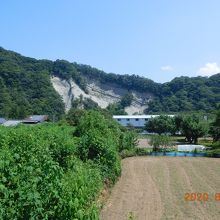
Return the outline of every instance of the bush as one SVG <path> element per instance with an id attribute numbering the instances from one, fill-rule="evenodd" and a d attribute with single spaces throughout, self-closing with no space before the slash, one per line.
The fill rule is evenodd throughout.
<path id="1" fill-rule="evenodd" d="M 122 133 L 121 131 L 120 142 L 119 150 L 121 153 L 121 151 L 126 149 L 127 150 L 133 149 L 136 145 L 137 147 L 137 134 L 131 131 L 126 131 L 128 132 L 124 132 Z"/>
<path id="2" fill-rule="evenodd" d="M 56 161 L 54 161 L 50 151 L 49 146 L 42 142 L 42 140 L 32 132 L 31 132 L 21 128 L 17 129 L 10 129 L 8 133 L 1 142 L 0 151 L 1 162 L 0 167 L 1 178 L 0 182 L 1 208 L 0 219 L 28 219 L 32 218 L 45 219 L 51 218 L 56 212 L 57 206 L 59 202 L 59 199 L 62 188 L 60 181 L 64 175 L 63 170 Z"/>
<path id="3" fill-rule="evenodd" d="M 124 158 L 136 156 L 141 156 L 150 155 L 151 151 L 151 149 L 143 148 L 134 148 L 132 149 L 128 149 L 130 150 L 126 149 L 121 151 L 120 154 L 120 155 L 122 159 Z"/>
<path id="4" fill-rule="evenodd" d="M 25 219 L 61 219 L 98 219 L 99 208 L 97 204 L 97 199 L 105 181 L 115 182 L 120 173 L 121 169 L 119 152 L 122 137 L 124 148 L 131 149 L 134 142 L 132 133 L 125 133 L 117 123 L 111 119 L 104 117 L 101 113 L 92 111 L 84 114 L 80 119 L 77 128 L 61 124 L 49 124 L 30 126 L 21 126 L 10 128 L 0 127 L 0 219 L 16 219 L 20 220 Z"/>
<path id="5" fill-rule="evenodd" d="M 0 147 L 0 219 L 71 219 L 75 218 L 82 219 L 88 219 L 88 216 L 93 216 L 98 215 L 98 209 L 94 202 L 102 186 L 101 172 L 98 167 L 91 163 L 84 163 L 75 157 L 75 139 L 71 136 L 73 128 L 50 125 L 44 126 L 8 128 L 0 127 L 0 134 L 1 138 Z"/>
<path id="6" fill-rule="evenodd" d="M 72 126 L 76 126 L 78 125 L 81 118 L 82 117 L 85 115 L 85 110 L 81 109 L 77 109 L 71 108 L 67 114 L 66 116 L 66 120 L 68 124 Z"/>
<path id="7" fill-rule="evenodd" d="M 150 138 L 150 142 L 149 144 L 153 146 L 153 151 L 158 151 L 162 148 L 160 147 L 166 148 L 171 142 L 171 138 L 169 136 L 165 135 L 152 135 Z"/>
<path id="8" fill-rule="evenodd" d="M 77 148 L 77 153 L 80 159 L 84 161 L 90 160 L 94 160 L 100 167 L 102 171 L 103 178 L 109 179 L 114 182 L 120 174 L 120 162 L 118 154 L 119 142 L 120 133 L 116 134 L 115 127 L 118 132 L 120 132 L 119 127 L 111 122 L 107 119 L 100 113 L 95 111 L 90 111 L 81 119 L 78 128 L 77 126 L 76 135 L 80 136 L 80 140 L 79 144 Z"/>
<path id="9" fill-rule="evenodd" d="M 57 215 L 61 219 L 99 219 L 97 218 L 99 210 L 96 204 L 96 200 L 103 185 L 101 176 L 99 168 L 92 163 L 84 163 L 74 157 L 70 162 L 69 170 L 65 174 L 62 180 L 62 196 Z"/>

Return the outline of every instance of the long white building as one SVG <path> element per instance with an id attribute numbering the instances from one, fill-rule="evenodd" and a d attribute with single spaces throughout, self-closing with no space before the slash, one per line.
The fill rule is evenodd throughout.
<path id="1" fill-rule="evenodd" d="M 130 125 L 134 127 L 138 127 L 143 128 L 148 120 L 151 118 L 157 117 L 160 115 L 114 115 L 113 118 L 119 123 L 123 126 L 127 126 Z M 169 115 L 168 116 L 172 117 L 175 115 Z"/>

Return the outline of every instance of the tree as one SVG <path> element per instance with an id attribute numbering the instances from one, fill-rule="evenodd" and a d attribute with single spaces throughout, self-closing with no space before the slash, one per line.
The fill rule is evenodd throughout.
<path id="1" fill-rule="evenodd" d="M 71 108 L 67 114 L 66 116 L 66 120 L 68 124 L 72 126 L 76 126 L 78 125 L 81 118 L 82 117 L 84 116 L 86 112 L 84 111 L 86 110 L 81 109 L 77 109 Z"/>
<path id="2" fill-rule="evenodd" d="M 99 107 L 97 103 L 90 98 L 85 98 L 83 102 L 84 106 L 84 109 L 89 110 L 94 109 L 98 109 Z"/>
<path id="3" fill-rule="evenodd" d="M 88 110 L 95 109 L 99 109 L 99 107 L 97 103 L 90 98 L 85 97 L 85 99 L 82 94 L 79 97 L 72 101 L 72 108 L 79 109 L 84 109 Z"/>
<path id="4" fill-rule="evenodd" d="M 0 76 L 0 117 L 8 117 L 11 110 L 12 103 L 11 102 L 11 98 L 9 94 L 2 78 Z"/>
<path id="5" fill-rule="evenodd" d="M 80 120 L 75 133 L 79 138 L 80 136 L 80 141 L 78 146 L 76 152 L 80 159 L 84 161 L 92 160 L 99 165 L 102 171 L 103 178 L 109 179 L 116 180 L 115 178 L 120 174 L 120 162 L 117 153 L 119 148 L 120 132 L 115 131 L 117 130 L 120 131 L 119 126 L 116 122 L 112 120 L 106 119 L 104 115 L 97 111 L 87 111 L 86 113 Z"/>
<path id="6" fill-rule="evenodd" d="M 165 135 L 155 135 L 151 136 L 149 144 L 152 146 L 153 146 L 153 151 L 159 151 L 161 147 L 162 147 L 166 148 L 171 142 L 171 140 L 169 136 Z"/>
<path id="7" fill-rule="evenodd" d="M 120 104 L 121 103 L 111 103 L 113 104 L 109 104 L 106 109 L 110 114 L 115 115 L 127 115 L 127 114 L 124 109 Z"/>
<path id="8" fill-rule="evenodd" d="M 212 135 L 213 139 L 213 141 L 217 141 L 220 140 L 220 105 L 219 105 L 216 113 L 216 117 L 214 121 L 214 122 L 211 123 L 210 130 L 210 134 Z"/>
<path id="9" fill-rule="evenodd" d="M 160 116 L 153 118 L 152 118 L 146 123 L 145 128 L 148 132 L 157 133 L 160 135 L 163 133 L 175 133 L 175 127 L 174 120 L 169 116 L 164 115 L 160 115 Z"/>
<path id="10" fill-rule="evenodd" d="M 188 115 L 182 116 L 182 118 L 180 124 L 180 128 L 181 132 L 186 138 L 190 143 L 192 143 L 197 144 L 198 140 L 198 138 L 204 136 L 208 131 L 208 125 L 206 121 L 204 119 L 202 120 L 200 115 L 196 114 L 190 114 L 192 115 Z"/>
<path id="11" fill-rule="evenodd" d="M 149 101 L 148 106 L 148 108 L 144 110 L 144 113 L 148 114 L 147 113 L 161 112 L 163 111 L 163 107 L 159 98 L 155 98 L 155 99 Z"/>
<path id="12" fill-rule="evenodd" d="M 133 94 L 130 92 L 127 93 L 123 96 L 122 97 L 120 103 L 122 107 L 123 108 L 124 108 L 131 105 L 133 98 Z"/>

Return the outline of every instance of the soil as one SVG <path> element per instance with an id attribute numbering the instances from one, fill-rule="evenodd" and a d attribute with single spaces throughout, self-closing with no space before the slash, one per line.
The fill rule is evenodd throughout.
<path id="1" fill-rule="evenodd" d="M 119 180 L 113 188 L 111 194 L 108 199 L 101 212 L 100 218 L 103 220 L 120 220 L 135 219 L 139 220 L 174 219 L 210 219 L 214 220 L 220 219 L 220 201 L 215 201 L 215 194 L 220 192 L 220 160 L 216 158 L 191 158 L 169 157 L 151 157 L 137 157 L 127 158 L 122 161 L 122 174 Z M 186 193 L 195 193 L 199 193 L 208 193 L 209 197 L 208 201 L 185 201 L 184 197 Z"/>
<path id="2" fill-rule="evenodd" d="M 153 147 L 149 145 L 149 139 L 145 138 L 141 139 L 138 139 L 138 143 L 137 147 L 142 148 L 151 148 Z"/>

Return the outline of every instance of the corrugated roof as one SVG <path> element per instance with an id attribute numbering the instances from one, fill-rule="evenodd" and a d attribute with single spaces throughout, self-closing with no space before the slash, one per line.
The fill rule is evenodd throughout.
<path id="1" fill-rule="evenodd" d="M 6 122 L 5 118 L 0 118 L 0 124 L 4 124 L 2 123 Z"/>
<path id="2" fill-rule="evenodd" d="M 9 120 L 5 122 L 2 124 L 5 126 L 15 126 L 23 122 L 21 121 L 23 120 Z"/>

